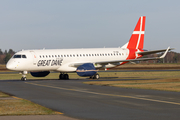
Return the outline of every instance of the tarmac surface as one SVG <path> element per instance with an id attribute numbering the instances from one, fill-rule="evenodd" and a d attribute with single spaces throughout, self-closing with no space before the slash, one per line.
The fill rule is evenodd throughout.
<path id="1" fill-rule="evenodd" d="M 93 119 L 102 120 L 120 120 L 118 119 L 127 120 L 149 120 L 156 119 L 161 120 L 159 119 L 168 120 L 180 120 L 180 113 L 179 115 L 180 108 L 180 93 L 176 92 L 157 91 L 153 90 L 131 89 L 121 88 L 105 86 L 87 85 L 81 82 L 92 81 L 87 79 L 81 80 L 75 80 L 30 80 L 26 81 L 14 80 L 0 80 L 0 91 L 14 95 L 14 96 L 29 100 L 33 102 L 57 111 L 63 113 L 63 116 L 67 116 L 75 119 L 85 119 L 89 120 Z M 111 80 L 124 80 L 122 79 L 108 79 Z M 103 80 L 103 78 L 101 78 L 100 81 Z"/>

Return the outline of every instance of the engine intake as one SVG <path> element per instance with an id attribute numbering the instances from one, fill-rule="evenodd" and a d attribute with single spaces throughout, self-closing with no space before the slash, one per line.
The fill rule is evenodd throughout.
<path id="1" fill-rule="evenodd" d="M 79 76 L 83 77 L 92 76 L 96 74 L 97 72 L 97 71 L 92 63 L 86 63 L 78 67 L 76 71 Z"/>

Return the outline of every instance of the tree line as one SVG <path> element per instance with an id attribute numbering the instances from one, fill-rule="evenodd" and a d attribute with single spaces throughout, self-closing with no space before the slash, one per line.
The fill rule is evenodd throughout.
<path id="1" fill-rule="evenodd" d="M 154 60 L 144 61 L 140 61 L 140 63 L 180 63 L 180 53 L 172 52 L 173 51 L 169 52 L 168 52 L 165 58 L 160 60 Z M 15 53 L 16 52 L 11 49 L 7 50 L 9 51 L 5 50 L 4 53 L 0 48 L 0 64 L 6 64 L 11 57 L 15 54 Z M 144 56 L 144 58 L 157 57 L 162 55 L 164 53 L 159 53 L 161 54 L 153 54 L 146 56 Z"/>
<path id="2" fill-rule="evenodd" d="M 7 50 L 9 51 L 5 50 L 4 53 L 0 48 L 0 64 L 6 64 L 11 57 L 15 54 L 15 53 L 16 52 L 11 49 Z"/>

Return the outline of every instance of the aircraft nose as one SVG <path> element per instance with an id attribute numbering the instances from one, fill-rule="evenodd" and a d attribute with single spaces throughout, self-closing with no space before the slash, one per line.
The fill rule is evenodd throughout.
<path id="1" fill-rule="evenodd" d="M 6 68 L 10 70 L 15 70 L 16 67 L 15 66 L 10 60 L 6 65 Z"/>
<path id="2" fill-rule="evenodd" d="M 11 70 L 13 67 L 11 64 L 7 63 L 6 66 L 7 69 Z"/>

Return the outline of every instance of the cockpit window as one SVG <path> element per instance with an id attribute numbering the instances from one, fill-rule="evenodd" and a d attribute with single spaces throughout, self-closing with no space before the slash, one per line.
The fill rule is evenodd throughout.
<path id="1" fill-rule="evenodd" d="M 26 58 L 26 55 L 22 55 L 22 58 Z"/>
<path id="2" fill-rule="evenodd" d="M 26 55 L 14 55 L 13 58 L 27 58 Z"/>
<path id="3" fill-rule="evenodd" d="M 13 58 L 21 58 L 21 55 L 14 55 Z"/>

